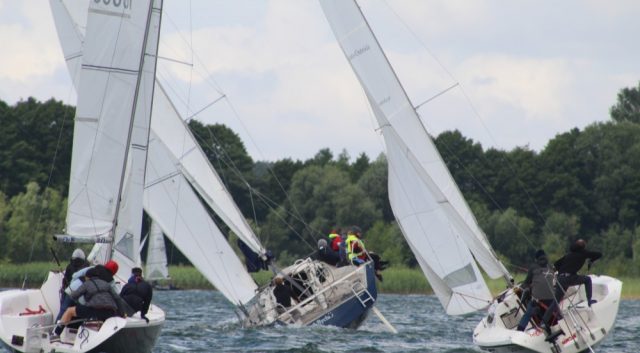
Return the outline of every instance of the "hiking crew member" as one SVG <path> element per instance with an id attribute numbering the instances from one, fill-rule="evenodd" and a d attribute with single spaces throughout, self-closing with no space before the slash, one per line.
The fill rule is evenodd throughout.
<path id="1" fill-rule="evenodd" d="M 327 241 L 324 239 L 320 239 L 318 242 L 318 249 L 316 252 L 314 257 L 318 260 L 322 261 L 328 264 L 333 266 L 337 266 L 340 261 L 340 258 L 337 252 L 335 252 L 327 246 Z"/>
<path id="2" fill-rule="evenodd" d="M 348 259 L 351 263 L 355 265 L 359 265 L 363 263 L 367 260 L 367 255 L 365 247 L 363 242 L 361 239 L 362 233 L 360 228 L 354 225 L 349 232 L 346 240 L 346 244 Z"/>
<path id="3" fill-rule="evenodd" d="M 339 252 L 341 241 L 342 243 L 342 238 L 338 231 L 336 230 L 332 230 L 328 237 L 329 238 L 331 242 L 330 246 L 333 251 L 335 252 Z"/>
<path id="4" fill-rule="evenodd" d="M 69 307 L 62 316 L 60 324 L 54 330 L 55 335 L 58 336 L 62 333 L 65 324 L 69 323 L 74 317 L 88 319 L 95 319 L 103 321 L 111 317 L 118 315 L 119 310 L 118 303 L 119 296 L 108 281 L 100 278 L 102 270 L 94 271 L 98 268 L 105 268 L 105 266 L 98 265 L 87 272 L 87 278 L 81 286 L 70 294 L 71 298 L 76 301 L 83 296 L 86 304 L 79 304 L 73 307 Z M 117 263 L 110 261 L 114 263 L 109 265 L 109 269 L 117 271 Z M 52 340 L 57 338 L 52 336 Z"/>
<path id="5" fill-rule="evenodd" d="M 86 261 L 85 254 L 82 249 L 78 248 L 73 251 L 70 262 L 67 266 L 65 270 L 61 290 L 60 310 L 54 322 L 58 322 L 68 307 L 72 306 L 74 302 L 71 298 L 65 291 L 71 283 L 73 278 L 73 274 L 84 268 L 88 267 L 89 263 Z"/>
<path id="6" fill-rule="evenodd" d="M 142 319 L 144 319 L 148 324 L 149 320 L 146 316 L 147 315 L 152 298 L 152 286 L 142 278 L 142 269 L 137 267 L 132 269 L 132 275 L 129 279 L 127 284 L 123 287 L 120 295 L 125 301 L 135 312 L 140 311 Z"/>
<path id="7" fill-rule="evenodd" d="M 538 250 L 535 254 L 535 263 L 529 269 L 526 277 L 523 283 L 523 288 L 530 290 L 531 298 L 527 305 L 526 311 L 517 327 L 517 331 L 524 331 L 528 324 L 531 318 L 536 316 L 542 313 L 554 303 L 554 272 L 553 268 L 549 265 L 547 257 L 543 250 Z"/>
<path id="8" fill-rule="evenodd" d="M 586 250 L 586 241 L 582 239 L 578 239 L 570 248 L 570 252 L 555 262 L 554 265 L 558 273 L 558 285 L 556 289 L 556 298 L 560 301 L 569 286 L 584 284 L 588 306 L 590 306 L 597 301 L 592 300 L 592 286 L 591 277 L 577 274 L 587 260 L 589 260 L 588 268 L 590 268 L 592 262 L 602 257 L 602 253 L 593 251 Z"/>

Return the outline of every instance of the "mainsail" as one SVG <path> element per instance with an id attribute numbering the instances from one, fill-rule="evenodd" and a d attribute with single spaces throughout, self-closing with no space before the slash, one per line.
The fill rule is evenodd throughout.
<path id="1" fill-rule="evenodd" d="M 148 190 L 145 191 L 144 208 L 152 219 L 156 220 L 166 235 L 191 261 L 213 285 L 217 288 L 233 303 L 246 303 L 255 293 L 256 285 L 219 230 L 187 182 L 188 178 L 200 195 L 230 228 L 257 253 L 263 254 L 264 250 L 199 146 L 157 81 L 153 104 L 153 115 L 151 126 L 153 143 L 150 143 L 147 169 Z M 81 10 L 73 17 L 69 11 L 71 4 L 66 5 L 60 0 L 51 0 L 51 6 L 69 72 L 74 82 L 78 81 L 78 67 L 82 59 L 82 45 L 83 31 Z M 106 246 L 95 246 L 92 256 L 108 251 Z M 115 253 L 117 260 L 126 262 L 126 258 Z M 154 132 L 159 130 L 163 138 L 159 138 Z"/>
<path id="2" fill-rule="evenodd" d="M 427 132 L 355 1 L 333 0 L 320 0 L 321 6 L 342 49 L 365 92 L 385 141 L 389 166 L 389 198 L 398 224 L 437 296 L 448 314 L 462 314 L 482 309 L 491 301 L 492 297 L 476 264 L 480 264 L 490 277 L 508 276 L 508 272 L 496 257 Z"/>
<path id="3" fill-rule="evenodd" d="M 78 106 L 76 111 L 68 209 L 66 227 L 67 234 L 61 240 L 84 241 L 112 244 L 118 254 L 121 272 L 126 273 L 139 262 L 138 250 L 140 235 L 142 211 L 142 196 L 155 73 L 162 1 L 153 1 L 134 7 L 129 3 L 90 3 L 87 16 L 86 40 L 82 46 L 69 39 L 72 54 L 82 48 L 82 56 L 76 55 L 76 64 L 81 63 L 80 69 L 75 68 L 74 83 L 78 84 Z M 72 38 L 79 39 L 79 34 L 74 26 L 66 25 L 62 31 Z M 111 246 L 103 246 L 108 254 Z"/>

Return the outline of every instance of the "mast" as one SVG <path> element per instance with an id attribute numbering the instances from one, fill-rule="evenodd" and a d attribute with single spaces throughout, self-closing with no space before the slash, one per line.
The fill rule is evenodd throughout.
<path id="1" fill-rule="evenodd" d="M 149 2 L 143 43 L 141 48 L 138 73 L 132 108 L 131 109 L 131 115 L 127 137 L 125 148 L 124 161 L 120 179 L 120 183 L 116 207 L 116 212 L 114 216 L 112 232 L 112 240 L 108 247 L 107 255 L 109 260 L 113 255 L 113 242 L 115 241 L 118 224 L 118 218 L 121 210 L 120 206 L 122 202 L 126 174 L 128 169 L 126 165 L 129 157 L 129 152 L 131 148 L 132 135 L 134 124 L 136 120 L 136 115 L 141 81 L 143 77 L 143 69 L 145 65 L 145 56 L 148 42 L 149 30 L 151 23 L 151 16 L 155 0 L 150 0 Z M 155 77 L 155 63 L 154 66 L 154 73 L 153 77 Z M 160 8 L 162 5 L 162 0 L 160 0 Z M 146 139 L 148 142 L 148 132 Z M 156 46 L 156 55 L 157 53 L 157 44 Z M 146 166 L 146 157 L 144 163 Z M 132 2 L 129 6 L 133 6 Z M 146 151 L 146 146 L 143 147 Z M 154 61 L 156 60 L 154 55 Z"/>

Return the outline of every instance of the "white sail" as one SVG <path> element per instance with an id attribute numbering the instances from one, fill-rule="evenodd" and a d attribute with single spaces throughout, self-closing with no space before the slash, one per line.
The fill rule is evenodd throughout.
<path id="1" fill-rule="evenodd" d="M 404 235 L 447 313 L 460 314 L 474 311 L 486 306 L 492 298 L 476 265 L 477 260 L 490 277 L 507 276 L 508 272 L 496 257 L 428 134 L 356 3 L 352 1 L 332 0 L 320 0 L 321 6 L 342 49 L 360 82 L 372 107 L 387 148 L 389 167 L 389 195 L 394 214 Z"/>
<path id="2" fill-rule="evenodd" d="M 150 10 L 149 2 L 135 3 L 139 6 L 125 6 L 124 2 L 117 3 L 90 2 L 86 33 L 83 50 L 81 72 L 78 82 L 78 103 L 76 111 L 66 227 L 67 234 L 78 238 L 89 237 L 106 240 L 112 237 L 124 182 L 127 157 L 141 76 Z"/>
<path id="3" fill-rule="evenodd" d="M 259 254 L 264 254 L 265 250 L 237 206 L 228 190 L 202 150 L 187 125 L 182 119 L 159 82 L 156 81 L 153 116 L 151 128 L 165 144 L 171 152 L 180 162 L 182 172 L 203 199 L 231 230 L 255 252 Z M 77 79 L 76 73 L 82 56 L 83 20 L 80 11 L 75 11 L 75 15 L 69 12 L 70 7 L 64 5 L 62 0 L 51 0 L 54 17 L 68 68 L 72 78 Z"/>
<path id="4" fill-rule="evenodd" d="M 162 142 L 152 134 L 150 141 L 147 174 L 147 184 L 144 195 L 144 205 L 151 218 L 155 220 L 175 246 L 188 257 L 192 264 L 219 290 L 234 304 L 245 304 L 254 297 L 257 286 L 223 235 L 214 223 L 189 184 L 180 172 L 177 161 Z"/>
<path id="5" fill-rule="evenodd" d="M 259 254 L 264 254 L 265 250 L 237 206 L 229 192 L 197 142 L 186 123 L 182 119 L 168 97 L 162 86 L 158 82 L 154 102 L 154 111 L 152 129 L 179 161 L 181 171 L 201 197 L 233 232 L 241 239 L 255 252 Z"/>
<path id="6" fill-rule="evenodd" d="M 148 238 L 148 242 L 145 277 L 148 280 L 161 280 L 168 279 L 169 275 L 167 263 L 166 249 L 164 240 L 164 236 L 161 228 L 157 222 L 153 221 L 152 220 Z"/>

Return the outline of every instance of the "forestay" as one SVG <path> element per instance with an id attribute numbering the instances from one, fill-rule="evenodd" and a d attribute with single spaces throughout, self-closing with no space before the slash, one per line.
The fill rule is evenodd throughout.
<path id="1" fill-rule="evenodd" d="M 440 301 L 448 314 L 462 314 L 482 309 L 491 301 L 492 297 L 477 267 L 474 257 L 490 277 L 508 276 L 508 272 L 496 257 L 428 134 L 356 3 L 352 1 L 334 0 L 320 0 L 321 6 L 344 53 L 351 65 L 365 92 L 385 141 L 389 166 L 389 196 L 392 208 L 401 230 Z"/>

